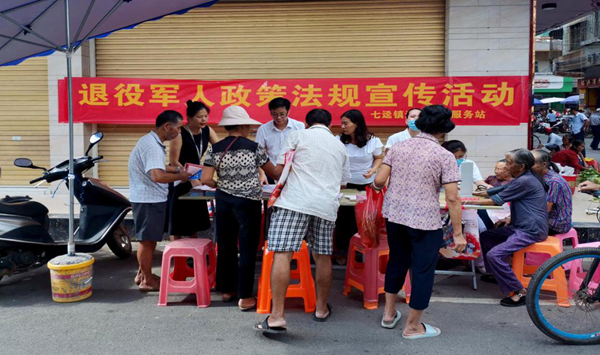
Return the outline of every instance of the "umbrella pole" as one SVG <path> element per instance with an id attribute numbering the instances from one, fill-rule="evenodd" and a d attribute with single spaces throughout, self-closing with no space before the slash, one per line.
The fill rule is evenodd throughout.
<path id="1" fill-rule="evenodd" d="M 75 255 L 74 228 L 74 181 L 75 177 L 74 172 L 73 121 L 73 105 L 72 82 L 72 51 L 70 31 L 70 21 L 69 0 L 65 0 L 65 13 L 67 44 L 66 58 L 67 62 L 68 103 L 69 147 L 69 172 L 68 179 L 69 201 L 69 230 L 68 251 L 68 255 L 72 256 Z"/>

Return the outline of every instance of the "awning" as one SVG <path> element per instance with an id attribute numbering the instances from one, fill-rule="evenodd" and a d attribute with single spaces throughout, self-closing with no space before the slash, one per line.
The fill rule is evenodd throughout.
<path id="1" fill-rule="evenodd" d="M 65 52 L 66 38 L 66 26 L 64 0 L 1 0 L 0 5 L 0 65 L 14 65 L 30 57 L 48 55 L 60 48 Z M 90 38 L 97 38 L 106 36 L 115 31 L 133 28 L 142 23 L 148 21 L 157 20 L 167 15 L 174 14 L 182 14 L 194 8 L 211 6 L 219 0 L 78 0 L 70 2 L 70 19 L 71 41 L 77 45 Z"/>

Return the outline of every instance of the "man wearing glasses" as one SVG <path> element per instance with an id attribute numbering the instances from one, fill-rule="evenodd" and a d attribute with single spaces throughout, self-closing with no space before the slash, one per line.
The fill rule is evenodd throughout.
<path id="1" fill-rule="evenodd" d="M 271 162 L 276 165 L 277 160 L 282 151 L 283 146 L 290 132 L 298 130 L 302 130 L 306 127 L 304 123 L 288 117 L 289 112 L 291 105 L 290 101 L 284 98 L 276 98 L 269 102 L 270 113 L 272 120 L 260 126 L 257 132 L 256 138 L 256 142 L 265 148 L 268 156 Z M 268 183 L 275 183 L 270 178 Z"/>

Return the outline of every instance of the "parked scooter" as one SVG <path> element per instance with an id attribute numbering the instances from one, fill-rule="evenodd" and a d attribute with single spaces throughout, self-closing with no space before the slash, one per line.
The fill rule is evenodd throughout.
<path id="1" fill-rule="evenodd" d="M 99 132 L 90 137 L 90 144 L 84 156 L 74 161 L 74 186 L 68 186 L 68 159 L 49 170 L 35 166 L 31 160 L 26 158 L 18 158 L 13 162 L 18 167 L 44 170 L 42 176 L 31 181 L 31 184 L 45 180 L 49 183 L 65 179 L 68 188 L 73 188 L 75 196 L 81 205 L 80 212 L 79 227 L 74 234 L 77 252 L 95 252 L 107 244 L 112 252 L 121 259 L 128 258 L 132 252 L 131 241 L 126 228 L 121 224 L 132 207 L 128 199 L 97 179 L 83 177 L 83 173 L 92 168 L 103 156 L 93 158 L 87 155 L 90 151 L 104 136 Z M 31 270 L 42 265 L 55 256 L 67 253 L 67 241 L 58 241 L 49 234 L 49 224 L 48 209 L 40 203 L 32 201 L 30 197 L 7 197 L 0 201 L 0 279 L 4 276 Z"/>

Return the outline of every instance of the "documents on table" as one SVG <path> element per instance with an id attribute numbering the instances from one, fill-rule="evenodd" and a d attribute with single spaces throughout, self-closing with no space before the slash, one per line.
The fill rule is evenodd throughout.
<path id="1" fill-rule="evenodd" d="M 191 190 L 202 191 L 214 191 L 217 189 L 208 186 L 206 185 L 198 185 L 200 186 L 196 186 Z"/>

